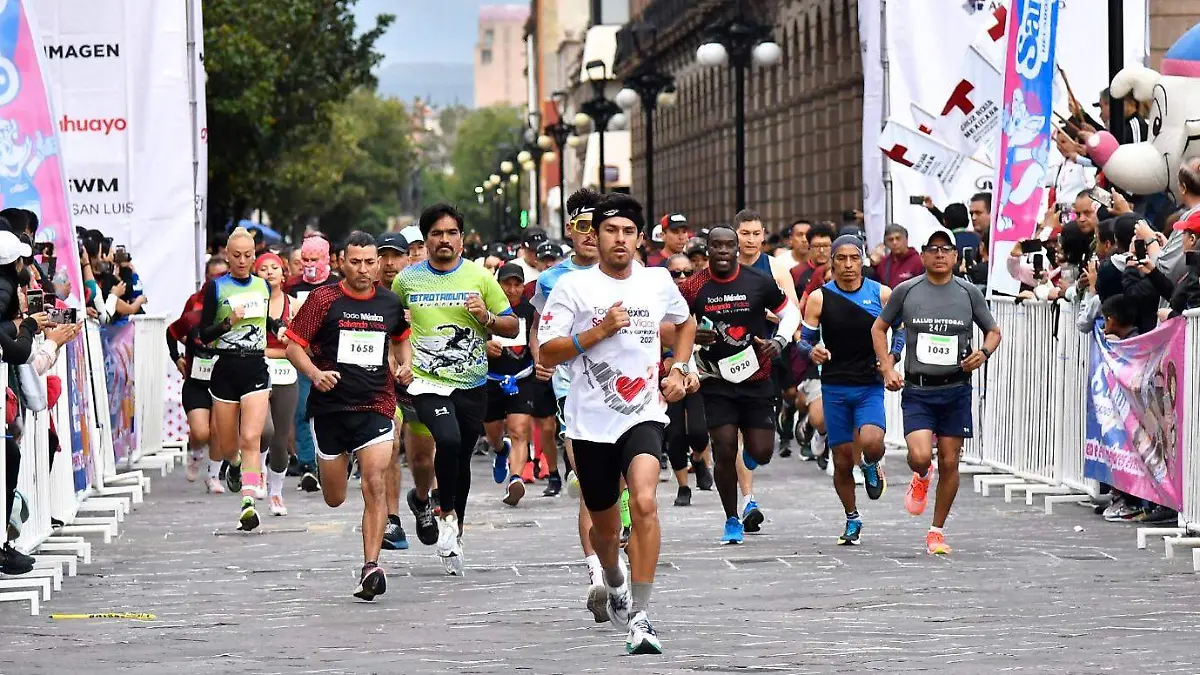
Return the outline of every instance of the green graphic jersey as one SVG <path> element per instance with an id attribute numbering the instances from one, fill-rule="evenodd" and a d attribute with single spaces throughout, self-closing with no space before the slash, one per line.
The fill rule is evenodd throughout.
<path id="1" fill-rule="evenodd" d="M 506 315 L 512 312 L 505 294 L 495 279 L 483 266 L 463 260 L 452 271 L 444 272 L 432 268 L 427 261 L 405 268 L 393 282 L 392 289 L 411 312 L 411 338 L 413 350 L 413 373 L 416 380 L 410 388 L 411 393 L 435 392 L 439 389 L 470 389 L 486 384 L 487 362 L 485 347 L 487 329 L 466 310 L 466 302 L 470 296 L 481 296 L 486 307 L 496 315 Z"/>
<path id="2" fill-rule="evenodd" d="M 267 339 L 267 307 L 270 296 L 270 290 L 266 282 L 260 277 L 252 276 L 244 280 L 238 280 L 227 274 L 211 282 L 210 297 L 205 298 L 205 305 L 215 302 L 215 311 L 211 325 L 220 324 L 230 317 L 234 307 L 245 307 L 244 317 L 232 325 L 230 330 L 219 337 L 209 345 L 217 353 L 252 355 L 261 354 L 265 351 Z"/>

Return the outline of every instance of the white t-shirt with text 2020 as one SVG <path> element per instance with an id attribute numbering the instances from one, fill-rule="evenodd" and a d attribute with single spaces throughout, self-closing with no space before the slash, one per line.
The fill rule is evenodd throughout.
<path id="1" fill-rule="evenodd" d="M 542 311 L 538 337 L 542 345 L 555 338 L 577 335 L 599 324 L 613 304 L 621 300 L 632 324 L 568 362 L 571 385 L 563 408 L 568 438 L 604 443 L 614 443 L 628 430 L 641 422 L 667 423 L 666 404 L 660 393 L 658 371 L 661 354 L 659 327 L 662 322 L 683 323 L 690 317 L 687 305 L 665 268 L 647 268 L 634 265 L 628 278 L 619 280 L 604 274 L 598 266 L 562 276 L 548 298 Z"/>

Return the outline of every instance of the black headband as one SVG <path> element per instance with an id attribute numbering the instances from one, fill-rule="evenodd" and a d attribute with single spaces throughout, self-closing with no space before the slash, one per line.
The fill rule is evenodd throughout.
<path id="1" fill-rule="evenodd" d="M 644 215 L 640 209 L 625 207 L 626 208 L 605 209 L 600 215 L 599 223 L 611 218 L 615 218 L 619 217 L 628 219 L 636 225 L 639 231 L 643 230 L 645 226 Z"/>

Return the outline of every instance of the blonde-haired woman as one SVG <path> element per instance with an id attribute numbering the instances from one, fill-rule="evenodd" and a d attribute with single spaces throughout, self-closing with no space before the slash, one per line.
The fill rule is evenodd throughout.
<path id="1" fill-rule="evenodd" d="M 271 293 L 266 281 L 251 273 L 255 258 L 255 240 L 247 230 L 239 227 L 229 237 L 226 252 L 230 272 L 205 286 L 200 326 L 200 337 L 219 358 L 211 375 L 210 390 L 213 400 L 212 422 L 214 435 L 220 439 L 218 446 L 230 464 L 226 479 L 231 491 L 242 491 L 238 529 L 249 531 L 261 524 L 254 503 L 265 495 L 261 466 L 260 440 L 269 410 L 270 374 L 265 360 L 268 307 Z"/>

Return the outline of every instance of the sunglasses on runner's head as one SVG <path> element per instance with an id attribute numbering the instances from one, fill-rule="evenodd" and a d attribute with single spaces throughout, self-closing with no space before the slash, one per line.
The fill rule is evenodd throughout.
<path id="1" fill-rule="evenodd" d="M 949 254 L 957 250 L 955 246 L 949 245 L 929 245 L 923 248 L 923 252 L 933 254 L 940 253 Z"/>
<path id="2" fill-rule="evenodd" d="M 590 234 L 593 230 L 592 213 L 581 213 L 570 221 L 570 225 L 573 230 L 580 234 Z"/>
<path id="3" fill-rule="evenodd" d="M 689 270 L 671 270 L 670 275 L 674 278 L 678 279 L 681 278 L 685 278 L 693 274 L 694 270 L 687 269 Z"/>

